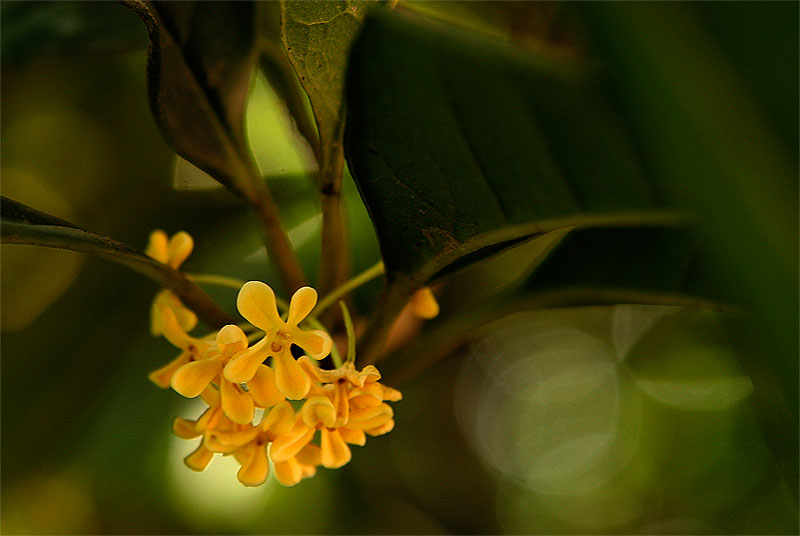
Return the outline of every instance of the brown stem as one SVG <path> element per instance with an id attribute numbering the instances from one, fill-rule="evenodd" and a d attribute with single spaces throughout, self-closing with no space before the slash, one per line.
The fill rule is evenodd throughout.
<path id="1" fill-rule="evenodd" d="M 407 303 L 413 292 L 414 287 L 411 281 L 405 278 L 398 277 L 387 282 L 375 310 L 365 331 L 358 343 L 357 355 L 360 366 L 376 363 L 381 357 L 384 346 L 389 333 L 395 321 Z"/>
<path id="2" fill-rule="evenodd" d="M 131 247 L 107 237 L 77 228 L 51 225 L 36 225 L 3 221 L 2 226 L 2 243 L 32 245 L 64 249 L 86 254 L 94 255 L 127 267 L 153 280 L 162 286 L 173 291 L 187 307 L 194 311 L 203 322 L 212 328 L 219 328 L 227 324 L 235 324 L 236 320 L 223 311 L 202 289 L 192 282 L 183 274 L 138 252 Z"/>
<path id="3" fill-rule="evenodd" d="M 340 137 L 329 146 L 323 148 L 323 164 L 320 170 L 320 188 L 323 220 L 322 225 L 322 237 L 319 284 L 319 290 L 322 295 L 326 295 L 346 280 L 350 266 L 347 243 L 347 235 L 341 193 L 344 162 L 344 155 Z"/>
<path id="4" fill-rule="evenodd" d="M 249 186 L 248 190 L 243 192 L 245 198 L 261 224 L 261 233 L 270 261 L 274 263 L 286 291 L 290 293 L 307 284 L 307 280 L 287 234 L 282 225 L 277 207 L 267 185 L 263 180 L 251 155 L 247 155 L 238 171 L 242 176 L 242 182 Z"/>
<path id="5" fill-rule="evenodd" d="M 260 198 L 250 200 L 251 207 L 261 224 L 262 234 L 270 259 L 276 267 L 280 278 L 286 290 L 290 294 L 299 288 L 306 285 L 307 281 L 287 234 L 283 228 L 277 212 L 277 208 L 271 195 L 265 185 Z"/>
<path id="6" fill-rule="evenodd" d="M 320 142 L 318 184 L 321 197 L 322 212 L 321 253 L 318 289 L 322 295 L 327 295 L 348 278 L 350 269 L 350 261 L 344 210 L 341 195 L 344 166 L 344 155 L 343 144 L 345 121 L 345 106 L 343 102 L 334 130 L 320 129 Z M 339 309 L 332 309 L 323 314 L 322 321 L 332 329 L 341 323 L 342 317 Z"/>

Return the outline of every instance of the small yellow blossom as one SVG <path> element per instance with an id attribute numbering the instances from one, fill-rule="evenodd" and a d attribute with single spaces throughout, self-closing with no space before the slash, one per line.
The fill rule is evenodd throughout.
<path id="1" fill-rule="evenodd" d="M 243 350 L 247 347 L 247 339 L 243 331 L 235 325 L 226 325 L 217 333 L 215 348 L 208 352 L 204 359 L 196 360 L 185 364 L 178 368 L 172 377 L 170 384 L 175 391 L 188 398 L 193 398 L 201 394 L 212 381 L 216 381 L 219 387 L 222 408 L 226 416 L 236 423 L 243 424 L 249 423 L 253 419 L 255 406 L 252 396 L 249 392 L 244 392 L 241 386 L 227 381 L 221 375 L 225 363 L 237 352 Z"/>
<path id="2" fill-rule="evenodd" d="M 236 478 L 246 486 L 260 486 L 269 475 L 271 461 L 276 479 L 285 486 L 292 486 L 316 473 L 318 466 L 334 469 L 347 464 L 352 458 L 351 445 L 365 445 L 367 435 L 375 436 L 387 433 L 394 428 L 394 410 L 386 403 L 401 400 L 402 393 L 380 383 L 381 375 L 375 366 L 369 365 L 360 370 L 355 369 L 354 345 L 349 349 L 347 362 L 335 370 L 320 369 L 316 362 L 331 352 L 331 337 L 322 330 L 303 330 L 298 325 L 312 312 L 317 300 L 317 292 L 309 287 L 300 288 L 291 299 L 286 321 L 279 316 L 274 292 L 264 283 L 252 281 L 243 286 L 238 295 L 237 306 L 241 314 L 252 324 L 265 332 L 264 337 L 250 348 L 243 329 L 233 325 L 226 325 L 215 334 L 200 338 L 192 337 L 179 318 L 180 310 L 167 294 L 157 297 L 153 306 L 153 320 L 156 330 L 182 351 L 178 357 L 150 375 L 152 381 L 163 388 L 170 387 L 186 397 L 201 397 L 209 407 L 196 421 L 178 418 L 173 423 L 173 433 L 184 439 L 201 438 L 199 446 L 183 460 L 194 471 L 203 471 L 216 454 L 235 457 L 240 466 Z M 169 245 L 164 235 L 151 240 L 153 252 L 170 261 Z M 291 345 L 296 345 L 308 353 L 295 361 L 291 352 Z M 266 409 L 259 424 L 253 424 L 256 408 Z M 305 400 L 297 412 L 287 400 Z M 347 320 L 348 335 L 352 338 L 352 324 Z M 271 356 L 272 368 L 264 363 Z"/>
<path id="3" fill-rule="evenodd" d="M 154 309 L 154 317 L 159 331 L 172 344 L 183 351 L 178 357 L 166 365 L 153 372 L 149 376 L 150 380 L 161 388 L 168 388 L 175 372 L 181 367 L 186 364 L 203 358 L 215 350 L 216 345 L 213 338 L 198 339 L 190 336 L 180 327 L 174 310 L 162 304 Z"/>
<path id="4" fill-rule="evenodd" d="M 153 336 L 158 336 L 163 334 L 160 328 L 157 310 L 162 306 L 171 309 L 176 318 L 178 324 L 184 331 L 189 332 L 197 325 L 198 319 L 195 313 L 186 307 L 177 296 L 172 291 L 164 289 L 157 293 L 151 305 L 151 322 L 150 331 Z"/>
<path id="5" fill-rule="evenodd" d="M 145 250 L 145 254 L 152 258 L 177 270 L 193 251 L 193 239 L 188 233 L 181 231 L 169 238 L 163 230 L 158 229 L 151 233 L 148 244 Z M 151 308 L 151 335 L 156 336 L 163 334 L 159 329 L 156 310 L 161 304 L 172 309 L 181 328 L 188 332 L 192 330 L 197 324 L 198 319 L 194 312 L 187 308 L 171 290 L 162 290 L 156 295 Z"/>
<path id="6" fill-rule="evenodd" d="M 255 345 L 231 359 L 224 369 L 224 377 L 234 383 L 250 382 L 267 357 L 272 356 L 277 386 L 286 398 L 297 400 L 304 398 L 310 389 L 311 383 L 310 378 L 297 363 L 291 353 L 291 345 L 296 345 L 302 349 L 310 356 L 320 360 L 330 352 L 333 342 L 327 332 L 320 330 L 302 330 L 298 326 L 316 305 L 317 297 L 316 291 L 309 287 L 300 288 L 291 299 L 287 320 L 283 321 L 279 315 L 274 293 L 270 287 L 264 283 L 251 280 L 242 287 L 237 298 L 237 307 L 242 316 L 252 324 L 265 332 L 265 336 Z"/>
<path id="7" fill-rule="evenodd" d="M 196 422 L 177 418 L 172 428 L 177 435 L 185 439 L 204 437 L 196 449 L 185 458 L 185 464 L 195 471 L 203 471 L 215 454 L 232 455 L 241 465 L 236 477 L 246 486 L 259 486 L 266 480 L 269 472 L 267 449 L 271 442 L 291 429 L 295 420 L 294 411 L 289 403 L 285 400 L 272 408 L 264 417 L 258 426 L 237 424 L 226 418 L 220 408 L 219 397 L 215 396 L 212 388 L 207 388 L 203 396 L 212 405 Z M 317 446 L 309 445 L 296 455 L 274 464 L 276 476 L 281 483 L 288 486 L 295 485 L 303 478 L 315 475 L 320 458 Z"/>
<path id="8" fill-rule="evenodd" d="M 379 383 L 381 375 L 375 366 L 369 365 L 360 371 L 356 370 L 353 362 L 347 362 L 340 368 L 333 370 L 324 370 L 319 368 L 304 356 L 297 361 L 310 377 L 323 385 L 313 385 L 311 391 L 312 395 L 325 395 L 333 402 L 336 414 L 335 426 L 341 426 L 348 422 L 352 398 L 359 396 L 355 403 L 362 405 L 369 404 L 369 400 L 376 399 L 379 403 L 385 400 L 396 401 L 402 398 L 400 392 Z"/>
<path id="9" fill-rule="evenodd" d="M 194 243 L 192 237 L 188 233 L 181 231 L 168 238 L 166 233 L 162 230 L 158 229 L 152 232 L 149 239 L 148 245 L 145 250 L 145 254 L 152 258 L 177 270 L 192 252 Z"/>
<path id="10" fill-rule="evenodd" d="M 427 319 L 431 319 L 435 317 L 439 314 L 439 305 L 430 288 L 426 286 L 415 292 L 410 299 L 409 306 L 413 314 L 420 318 Z"/>
<path id="11" fill-rule="evenodd" d="M 364 431 L 381 431 L 392 420 L 393 412 L 389 406 L 385 404 L 373 407 L 358 408 L 351 413 L 348 422 L 340 426 L 336 426 L 336 410 L 332 401 L 327 396 L 315 396 L 305 402 L 291 430 L 274 441 L 270 454 L 272 461 L 278 463 L 295 456 L 311 442 L 317 430 L 320 430 L 320 460 L 322 465 L 328 468 L 338 468 L 348 463 L 352 456 L 347 443 L 361 445 L 365 443 Z"/>

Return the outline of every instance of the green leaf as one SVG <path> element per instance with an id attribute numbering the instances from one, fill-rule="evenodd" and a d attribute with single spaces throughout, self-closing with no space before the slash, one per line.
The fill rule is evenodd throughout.
<path id="1" fill-rule="evenodd" d="M 151 42 L 148 66 L 148 79 L 150 106 L 161 132 L 177 153 L 240 195 L 251 199 L 257 197 L 258 186 L 254 184 L 244 126 L 244 114 L 250 82 L 256 59 L 254 7 L 252 2 L 161 2 L 147 3 L 137 0 L 123 2 L 145 22 Z"/>
<path id="2" fill-rule="evenodd" d="M 688 305 L 719 309 L 733 302 L 715 277 L 704 254 L 705 249 L 691 232 L 683 229 L 644 226 L 640 228 L 617 228 L 585 229 L 573 231 L 562 240 L 552 253 L 534 272 L 520 291 L 535 295 L 550 294 L 553 306 L 561 301 L 563 305 L 600 305 L 626 303 L 670 305 Z"/>
<path id="3" fill-rule="evenodd" d="M 754 403 L 764 430 L 796 499 L 798 487 L 798 330 L 799 326 L 798 255 L 797 79 L 797 3 L 777 3 L 761 6 L 732 3 L 709 3 L 699 9 L 692 3 L 584 3 L 577 5 L 584 16 L 588 36 L 594 41 L 599 59 L 609 67 L 609 79 L 655 176 L 670 201 L 695 213 L 720 283 L 743 304 L 749 316 L 732 334 L 744 340 L 751 357 L 755 379 L 766 378 L 766 387 L 756 386 Z M 725 28 L 726 39 L 721 42 L 703 21 L 714 20 Z M 754 84 L 759 72 L 766 76 Z M 747 61 L 738 50 L 747 50 Z M 765 110 L 774 114 L 771 122 Z"/>
<path id="4" fill-rule="evenodd" d="M 366 11 L 375 1 L 345 0 L 341 1 L 281 1 L 281 25 L 282 37 L 287 54 L 302 85 L 309 97 L 319 130 L 321 146 L 326 147 L 340 138 L 344 115 L 344 102 L 343 91 L 348 52 Z"/>
<path id="5" fill-rule="evenodd" d="M 702 24 L 689 4 L 629 4 L 581 4 L 591 37 L 596 41 L 599 56 L 609 67 L 609 74 L 627 120 L 636 133 L 644 156 L 649 160 L 654 177 L 672 202 L 698 215 L 698 224 L 725 284 L 751 311 L 768 343 L 781 358 L 776 361 L 782 378 L 791 378 L 791 400 L 797 399 L 798 303 L 798 210 L 797 161 L 784 152 L 785 145 L 772 130 L 761 109 L 742 83 L 743 76 Z M 760 61 L 772 64 L 770 71 L 778 86 L 796 88 L 775 103 L 788 113 L 797 106 L 797 72 L 796 51 L 784 56 L 783 49 L 773 46 L 759 53 Z M 709 19 L 715 11 L 729 20 L 728 27 L 759 25 L 743 35 L 771 33 L 775 15 L 762 19 L 758 8 L 743 10 L 722 3 L 705 7 Z M 797 4 L 774 4 L 769 11 L 783 18 L 797 18 Z M 798 119 L 794 116 L 792 136 L 796 136 Z M 797 41 L 797 27 L 792 23 L 793 40 Z M 739 46 L 751 46 L 752 38 Z M 642 21 L 659 21 L 649 25 Z"/>
<path id="6" fill-rule="evenodd" d="M 68 250 L 100 257 L 131 269 L 174 291 L 188 307 L 195 311 L 202 320 L 211 327 L 218 327 L 235 322 L 232 318 L 221 310 L 204 292 L 181 273 L 141 253 L 127 245 L 107 237 L 84 230 L 71 223 L 38 211 L 2 196 L 0 227 L 0 238 L 2 243 L 34 245 Z"/>
<path id="7" fill-rule="evenodd" d="M 348 83 L 348 152 L 349 164 L 374 223 L 390 280 L 405 279 L 413 289 L 459 265 L 464 265 L 546 231 L 574 227 L 667 223 L 671 217 L 662 210 L 658 193 L 646 179 L 624 125 L 615 114 L 596 73 L 580 63 L 555 63 L 474 34 L 466 38 L 443 26 L 413 22 L 401 16 L 377 13 L 367 18 L 352 51 Z"/>
<path id="8" fill-rule="evenodd" d="M 319 140 L 317 130 L 312 117 L 308 99 L 288 58 L 284 46 L 281 27 L 281 3 L 276 1 L 256 2 L 256 12 L 258 23 L 258 35 L 261 53 L 259 65 L 273 90 L 278 94 L 293 120 L 298 131 L 305 139 L 315 154 L 319 155 Z"/>

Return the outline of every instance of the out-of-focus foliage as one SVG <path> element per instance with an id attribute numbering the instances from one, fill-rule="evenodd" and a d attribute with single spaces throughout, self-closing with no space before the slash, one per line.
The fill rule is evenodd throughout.
<path id="1" fill-rule="evenodd" d="M 203 6 L 193 2 L 174 2 L 150 3 L 134 1 L 126 3 L 145 22 L 150 36 L 151 46 L 148 68 L 149 97 L 154 116 L 165 137 L 181 156 L 205 170 L 243 196 L 250 197 L 254 188 L 247 172 L 249 150 L 245 139 L 244 114 L 251 78 L 257 58 L 253 3 L 247 2 L 224 3 L 216 2 Z"/>
<path id="2" fill-rule="evenodd" d="M 72 253 L 2 245 L 2 533 L 551 533 L 797 533 L 797 180 L 798 6 L 794 3 L 609 4 L 400 2 L 397 11 L 416 25 L 387 48 L 359 51 L 359 64 L 391 54 L 395 61 L 373 82 L 397 78 L 378 111 L 418 105 L 425 117 L 393 117 L 408 130 L 381 131 L 383 156 L 405 149 L 431 153 L 398 175 L 431 190 L 445 163 L 431 155 L 452 154 L 453 168 L 466 173 L 450 198 L 468 202 L 478 173 L 467 164 L 464 138 L 408 127 L 446 115 L 431 99 L 451 97 L 491 160 L 509 181 L 536 180 L 528 137 L 508 137 L 506 128 L 529 116 L 504 98 L 521 78 L 497 85 L 502 64 L 472 59 L 471 50 L 487 40 L 522 57 L 532 52 L 551 61 L 588 62 L 608 106 L 621 111 L 603 146 L 623 136 L 648 182 L 658 177 L 657 199 L 693 212 L 696 224 L 688 231 L 658 228 L 599 229 L 543 236 L 453 273 L 436 288 L 441 316 L 427 325 L 403 316 L 391 353 L 380 366 L 388 384 L 403 388 L 404 400 L 396 406 L 397 430 L 355 451 L 352 464 L 293 487 L 242 488 L 231 479 L 230 460 L 216 460 L 205 473 L 188 472 L 179 460 L 194 447 L 169 433 L 171 416 L 193 417 L 193 402 L 153 389 L 146 374 L 172 356 L 172 347 L 149 336 L 147 313 L 156 285 L 116 265 Z M 140 248 L 154 227 L 192 232 L 197 244 L 186 270 L 273 281 L 254 221 L 237 199 L 218 188 L 195 188 L 203 172 L 174 156 L 149 113 L 145 78 L 147 31 L 131 12 L 112 2 L 2 2 L 2 195 Z M 249 98 L 241 123 L 303 265 L 312 277 L 318 271 L 321 217 L 313 186 L 315 169 L 303 99 L 282 105 L 297 81 L 275 73 L 237 87 Z M 344 188 L 354 272 L 378 259 L 376 234 L 352 180 L 345 173 Z M 735 312 L 633 305 L 548 309 L 554 305 L 618 303 L 621 295 L 650 298 L 658 294 L 735 299 Z M 465 48 L 448 51 L 453 64 L 437 69 L 417 53 L 421 42 L 437 41 L 427 19 L 455 26 Z M 599 202 L 623 203 L 585 175 L 603 170 L 605 151 L 596 151 L 598 166 L 574 174 Z M 379 292 L 376 282 L 356 293 L 356 312 L 369 314 Z M 580 123 L 573 94 L 550 91 L 572 122 Z M 209 287 L 211 296 L 233 315 L 235 290 Z M 364 43 L 385 39 L 396 21 L 375 21 Z M 347 105 L 357 114 L 375 105 L 378 87 Z M 552 148 L 568 166 L 582 166 L 578 147 Z M 395 238 L 372 210 L 384 253 Z M 376 157 L 365 146 L 352 145 L 351 163 Z M 400 212 L 406 223 L 395 231 L 414 234 L 419 216 Z M 567 139 L 572 130 L 554 118 L 548 124 Z M 212 44 L 207 30 L 198 31 L 193 42 Z M 390 251 L 398 264 L 422 261 Z M 573 300 L 547 300 L 553 290 Z M 439 206 L 447 195 L 436 191 L 432 203 Z M 422 65 L 425 78 L 408 78 Z"/>
<path id="3" fill-rule="evenodd" d="M 474 37 L 463 39 L 450 29 L 377 14 L 368 20 L 353 50 L 349 100 L 364 104 L 351 108 L 349 124 L 350 162 L 377 227 L 390 279 L 402 275 L 423 283 L 452 265 L 480 259 L 479 251 L 549 231 L 585 225 L 608 225 L 625 221 L 633 224 L 657 218 L 661 203 L 638 162 L 631 142 L 585 63 L 556 61 L 519 54 L 519 50 Z"/>

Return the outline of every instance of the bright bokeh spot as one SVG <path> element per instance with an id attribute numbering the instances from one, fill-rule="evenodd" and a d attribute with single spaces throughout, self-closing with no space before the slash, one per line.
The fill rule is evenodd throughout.
<path id="1" fill-rule="evenodd" d="M 618 371 L 618 363 L 611 345 L 580 326 L 549 320 L 546 314 L 522 313 L 502 319 L 476 338 L 459 386 L 457 405 L 462 427 L 482 457 L 507 478 L 528 489 L 546 493 L 573 494 L 596 488 L 609 480 L 626 464 L 634 449 L 638 430 L 638 405 L 633 402 L 629 387 Z"/>

